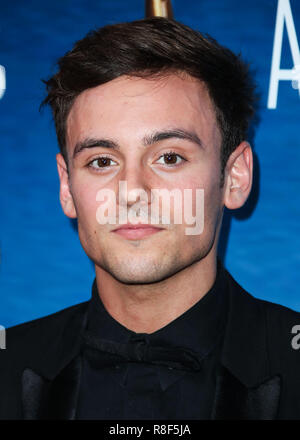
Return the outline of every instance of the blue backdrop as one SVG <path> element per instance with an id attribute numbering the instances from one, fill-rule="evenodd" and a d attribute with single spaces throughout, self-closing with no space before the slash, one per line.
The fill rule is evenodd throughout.
<path id="1" fill-rule="evenodd" d="M 0 165 L 1 187 L 0 245 L 1 249 L 0 284 L 0 324 L 6 327 L 46 315 L 89 298 L 94 269 L 81 247 L 76 231 L 61 210 L 58 195 L 59 188 L 55 157 L 58 150 L 54 128 L 49 111 L 39 114 L 38 107 L 46 92 L 40 80 L 54 74 L 56 60 L 91 29 L 107 24 L 144 18 L 144 0 L 70 0 L 32 1 L 16 0 L 12 3 L 0 0 L 0 63 L 5 69 L 0 69 Z M 291 68 L 300 68 L 299 49 L 296 35 L 300 33 L 300 2 L 296 0 L 199 0 L 195 2 L 172 0 L 175 18 L 196 29 L 208 33 L 236 52 L 240 51 L 251 65 L 261 94 L 261 107 L 251 137 L 255 151 L 255 180 L 252 194 L 247 205 L 233 216 L 226 216 L 220 252 L 227 268 L 242 286 L 257 297 L 282 304 L 300 311 L 300 224 L 299 220 L 300 162 L 299 118 L 300 103 L 297 76 L 291 82 Z M 275 28 L 278 39 L 274 54 L 273 79 L 271 73 Z M 276 25 L 277 3 L 282 9 Z M 276 74 L 286 76 L 285 80 L 276 80 Z M 273 89 L 269 96 L 270 82 Z M 279 60 L 276 71 L 276 55 Z M 285 26 L 280 30 L 281 21 Z"/>

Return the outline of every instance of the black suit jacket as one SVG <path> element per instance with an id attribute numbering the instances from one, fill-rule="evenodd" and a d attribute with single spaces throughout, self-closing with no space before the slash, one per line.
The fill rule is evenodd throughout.
<path id="1" fill-rule="evenodd" d="M 300 325 L 300 314 L 285 307 L 255 298 L 248 293 L 227 272 L 225 277 L 229 296 L 229 311 L 221 360 L 221 364 L 217 378 L 214 406 L 211 419 L 300 419 L 300 350 L 293 349 L 291 341 L 294 336 L 291 331 L 294 325 Z M 84 327 L 88 302 L 84 302 L 48 316 L 6 329 L 6 349 L 0 350 L 0 419 L 74 419 L 76 415 L 76 408 L 81 370 L 81 365 L 79 353 L 81 341 L 80 334 Z"/>

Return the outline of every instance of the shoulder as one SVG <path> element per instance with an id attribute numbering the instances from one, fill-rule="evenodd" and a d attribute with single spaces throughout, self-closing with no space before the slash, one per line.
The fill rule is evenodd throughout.
<path id="1" fill-rule="evenodd" d="M 6 329 L 7 335 L 9 338 L 16 339 L 20 339 L 24 340 L 25 338 L 30 337 L 38 336 L 39 332 L 45 330 L 48 332 L 52 332 L 53 336 L 63 330 L 64 327 L 74 323 L 81 318 L 85 311 L 89 301 L 87 301 L 66 308 L 46 316 L 39 318 L 20 324 L 10 327 Z"/>
<path id="2" fill-rule="evenodd" d="M 226 271 L 227 279 L 229 283 L 229 288 L 236 294 L 241 294 L 242 301 L 246 304 L 253 307 L 253 310 L 259 309 L 265 314 L 265 318 L 268 320 L 269 324 L 277 323 L 277 328 L 279 323 L 286 323 L 290 324 L 299 321 L 300 317 L 300 312 L 294 310 L 286 306 L 276 303 L 255 297 L 255 296 L 244 289 L 232 276 L 228 271 Z"/>
<path id="3" fill-rule="evenodd" d="M 38 328 L 42 328 L 46 326 L 56 326 L 58 322 L 67 322 L 70 320 L 72 320 L 83 313 L 89 302 L 88 301 L 73 305 L 46 316 L 29 321 L 10 327 L 6 329 L 9 334 L 14 335 L 20 335 L 28 332 L 33 331 Z"/>
<path id="4" fill-rule="evenodd" d="M 275 353 L 277 357 L 281 355 L 286 360 L 297 357 L 298 361 L 300 360 L 300 313 L 285 306 L 260 299 L 254 298 L 260 304 L 264 311 L 268 338 L 270 349 L 270 351 Z"/>
<path id="5" fill-rule="evenodd" d="M 55 348 L 58 352 L 61 345 L 65 346 L 74 343 L 74 338 L 78 336 L 89 300 L 69 307 L 41 318 L 36 319 L 5 329 L 5 349 L 0 350 L 0 360 L 1 358 L 0 368 L 5 366 L 9 363 L 22 359 L 27 360 L 31 360 L 43 355 L 47 351 L 51 352 Z"/>
<path id="6" fill-rule="evenodd" d="M 286 366 L 290 363 L 295 367 L 295 361 L 298 365 L 300 361 L 300 313 L 285 306 L 267 301 L 258 299 L 256 299 L 261 305 L 265 313 L 270 360 L 280 368 L 285 365 Z M 298 373 L 298 378 L 300 381 L 300 377 Z M 294 371 L 290 373 L 294 374 Z"/>
<path id="7" fill-rule="evenodd" d="M 295 362 L 299 363 L 300 359 L 300 312 L 293 310 L 289 307 L 261 299 L 254 296 L 248 292 L 237 283 L 231 275 L 227 272 L 229 284 L 229 288 L 236 304 L 235 311 L 236 314 L 240 313 L 238 320 L 240 324 L 244 321 L 255 334 L 255 340 L 258 336 L 265 338 L 266 347 L 268 347 L 268 351 L 271 363 L 279 370 L 291 362 L 295 366 Z M 248 335 L 250 339 L 252 335 Z"/>

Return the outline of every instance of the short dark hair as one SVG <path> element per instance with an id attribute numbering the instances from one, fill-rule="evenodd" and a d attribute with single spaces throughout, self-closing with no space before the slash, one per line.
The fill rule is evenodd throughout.
<path id="1" fill-rule="evenodd" d="M 249 72 L 249 65 L 227 48 L 223 47 L 209 35 L 200 33 L 177 21 L 159 17 L 105 26 L 90 32 L 74 45 L 73 49 L 58 60 L 59 71 L 45 82 L 48 94 L 41 105 L 49 104 L 52 109 L 60 150 L 67 163 L 66 140 L 66 120 L 76 97 L 85 90 L 108 82 L 123 75 L 146 77 L 166 74 L 170 72 L 184 72 L 204 82 L 214 105 L 217 119 L 222 136 L 221 155 L 221 171 L 223 180 L 225 166 L 230 155 L 241 142 L 246 139 L 250 120 L 254 113 L 256 99 L 254 82 Z"/>

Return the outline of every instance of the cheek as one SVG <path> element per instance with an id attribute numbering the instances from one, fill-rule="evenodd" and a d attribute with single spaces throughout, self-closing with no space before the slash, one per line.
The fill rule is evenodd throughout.
<path id="1" fill-rule="evenodd" d="M 209 234 L 214 232 L 219 222 L 220 216 L 222 212 L 222 193 L 220 188 L 219 181 L 216 181 L 207 186 L 204 195 L 204 235 L 205 233 Z"/>
<path id="2" fill-rule="evenodd" d="M 99 189 L 96 185 L 92 185 L 91 182 L 75 182 L 77 183 L 72 185 L 72 193 L 75 206 L 78 218 L 78 222 L 92 225 L 96 223 L 96 212 L 100 202 L 96 200 L 97 193 Z"/>
<path id="3" fill-rule="evenodd" d="M 196 223 L 197 227 L 195 230 L 202 230 L 202 224 L 203 226 L 203 231 L 201 235 L 212 234 L 218 221 L 222 206 L 222 195 L 219 184 L 218 173 L 210 174 L 199 173 L 199 176 L 187 179 L 178 186 L 181 190 L 183 195 L 183 199 L 188 203 L 183 205 L 184 220 L 186 218 L 185 224 L 191 224 L 191 218 L 193 218 Z M 184 189 L 189 188 L 192 190 L 184 193 Z"/>
<path id="4" fill-rule="evenodd" d="M 170 224 L 171 228 L 175 227 L 178 232 L 183 228 L 184 228 L 188 225 L 192 225 L 196 220 L 198 222 L 199 210 L 203 213 L 203 196 L 205 185 L 204 180 L 200 178 L 199 174 L 195 176 L 190 174 L 185 176 L 181 175 L 181 176 L 176 175 L 172 182 L 164 182 L 165 184 L 164 188 L 158 188 L 168 190 L 170 194 Z M 160 212 L 164 216 L 169 214 L 164 214 L 162 198 L 160 200 Z M 165 206 L 168 207 L 167 203 Z"/>

